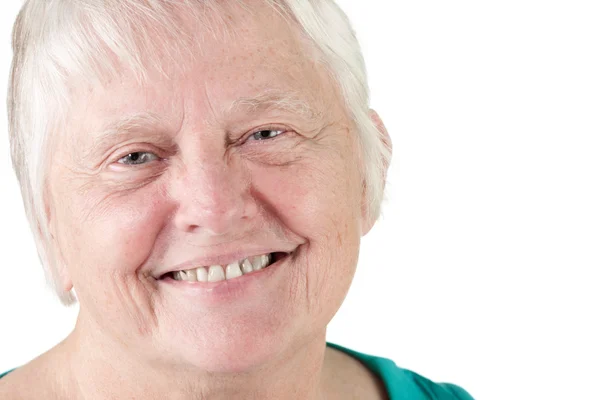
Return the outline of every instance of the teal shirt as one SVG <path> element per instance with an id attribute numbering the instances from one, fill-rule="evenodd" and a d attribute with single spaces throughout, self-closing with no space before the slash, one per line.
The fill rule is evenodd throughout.
<path id="1" fill-rule="evenodd" d="M 474 400 L 465 390 L 455 385 L 446 383 L 435 383 L 411 371 L 400 368 L 391 360 L 361 353 L 330 343 L 326 343 L 330 347 L 339 350 L 357 359 L 375 374 L 380 377 L 385 386 L 390 400 Z M 1 378 L 11 371 L 0 374 Z"/>
<path id="2" fill-rule="evenodd" d="M 420 375 L 408 370 L 400 368 L 391 360 L 361 353 L 330 343 L 326 343 L 330 347 L 340 350 L 357 359 L 364 365 L 372 371 L 375 375 L 379 376 L 384 384 L 390 400 L 475 400 L 465 390 L 456 385 L 445 383 L 436 383 Z"/>

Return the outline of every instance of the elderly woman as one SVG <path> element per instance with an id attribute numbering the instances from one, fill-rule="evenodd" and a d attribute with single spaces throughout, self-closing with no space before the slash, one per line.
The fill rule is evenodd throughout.
<path id="1" fill-rule="evenodd" d="M 392 361 L 355 352 L 326 342 L 326 328 L 345 297 L 355 272 L 361 237 L 370 230 L 378 216 L 391 149 L 389 137 L 378 115 L 368 108 L 368 90 L 362 56 L 347 17 L 331 0 L 102 0 L 28 0 L 14 25 L 14 57 L 9 97 L 10 134 L 13 162 L 20 182 L 26 210 L 47 275 L 64 303 L 80 302 L 80 310 L 74 331 L 60 345 L 0 378 L 1 399 L 472 399 L 462 388 L 449 384 L 438 384 L 395 365 Z"/>

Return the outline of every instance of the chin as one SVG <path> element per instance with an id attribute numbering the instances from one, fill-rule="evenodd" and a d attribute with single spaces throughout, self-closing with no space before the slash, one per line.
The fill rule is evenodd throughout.
<path id="1" fill-rule="evenodd" d="M 253 335 L 239 335 L 232 337 L 222 337 L 207 341 L 202 339 L 195 342 L 191 341 L 184 346 L 178 345 L 176 349 L 171 350 L 179 354 L 184 365 L 191 366 L 203 371 L 215 373 L 243 373 L 257 369 L 277 359 L 287 346 L 287 341 L 284 335 L 272 335 L 268 337 Z"/>
<path id="2" fill-rule="evenodd" d="M 278 311 L 275 316 L 265 308 L 258 308 L 253 312 L 221 314 L 217 315 L 207 313 L 204 317 L 192 316 L 185 321 L 172 321 L 162 333 L 160 340 L 165 355 L 182 368 L 193 367 L 203 371 L 218 373 L 239 373 L 256 369 L 278 358 L 289 347 L 295 336 L 294 332 L 299 332 L 303 327 L 296 323 L 291 315 Z"/>

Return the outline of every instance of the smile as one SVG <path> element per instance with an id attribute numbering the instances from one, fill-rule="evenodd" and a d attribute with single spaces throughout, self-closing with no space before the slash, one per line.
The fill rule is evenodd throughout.
<path id="1" fill-rule="evenodd" d="M 233 280 L 242 276 L 250 274 L 268 267 L 273 264 L 287 257 L 290 253 L 279 252 L 271 253 L 248 257 L 231 263 L 226 265 L 221 265 L 201 266 L 191 269 L 172 271 L 168 272 L 159 277 L 159 280 L 170 279 L 177 281 L 198 282 L 218 282 L 226 280 Z"/>

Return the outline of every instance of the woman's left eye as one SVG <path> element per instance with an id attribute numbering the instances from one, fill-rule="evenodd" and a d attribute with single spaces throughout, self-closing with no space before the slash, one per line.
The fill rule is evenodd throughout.
<path id="1" fill-rule="evenodd" d="M 271 139 L 280 135 L 286 131 L 281 130 L 271 129 L 263 129 L 252 134 L 251 138 L 258 141 Z"/>
<path id="2" fill-rule="evenodd" d="M 146 152 L 133 152 L 122 158 L 118 160 L 118 163 L 129 165 L 138 165 L 146 163 L 152 161 L 159 159 L 154 153 Z"/>

